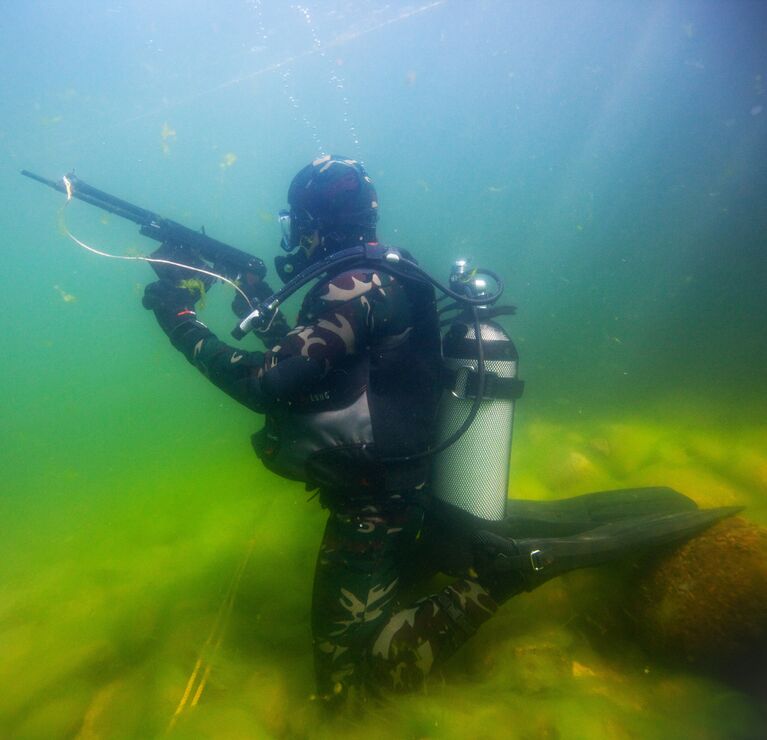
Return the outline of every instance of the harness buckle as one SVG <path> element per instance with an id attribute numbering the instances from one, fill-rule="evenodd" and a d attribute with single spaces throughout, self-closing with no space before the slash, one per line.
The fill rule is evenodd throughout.
<path id="1" fill-rule="evenodd" d="M 545 566 L 542 557 L 542 553 L 540 549 L 536 549 L 531 551 L 529 556 L 530 562 L 532 569 L 536 572 L 540 572 L 544 570 Z"/>

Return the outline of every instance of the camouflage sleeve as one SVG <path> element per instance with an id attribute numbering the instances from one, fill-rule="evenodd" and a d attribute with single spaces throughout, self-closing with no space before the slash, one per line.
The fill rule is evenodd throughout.
<path id="1" fill-rule="evenodd" d="M 283 338 L 281 342 L 266 353 L 264 366 L 267 371 L 292 357 L 308 358 L 318 365 L 323 375 L 346 357 L 365 351 L 381 337 L 404 331 L 410 323 L 409 305 L 401 285 L 394 276 L 373 271 L 356 270 L 343 273 L 318 286 L 306 296 L 299 318 L 299 324 Z"/>
<path id="2" fill-rule="evenodd" d="M 263 411 L 265 399 L 261 386 L 261 378 L 263 374 L 264 353 L 243 351 L 230 346 L 220 340 L 201 322 L 196 318 L 196 314 L 190 311 L 188 319 L 176 325 L 169 333 L 172 344 L 201 372 L 218 387 L 240 403 L 258 412 Z"/>
<path id="3" fill-rule="evenodd" d="M 323 376 L 336 364 L 348 356 L 365 350 L 380 336 L 404 330 L 409 322 L 409 309 L 401 285 L 391 276 L 368 271 L 346 272 L 320 285 L 307 296 L 299 318 L 299 325 L 283 337 L 280 343 L 267 352 L 249 352 L 232 347 L 219 339 L 190 312 L 189 319 L 177 325 L 170 334 L 171 341 L 197 369 L 224 392 L 247 407 L 261 413 L 272 405 L 281 403 Z"/>

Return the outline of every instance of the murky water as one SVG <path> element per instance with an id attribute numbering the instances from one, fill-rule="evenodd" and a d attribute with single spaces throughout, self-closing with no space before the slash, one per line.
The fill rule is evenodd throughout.
<path id="1" fill-rule="evenodd" d="M 23 167 L 55 179 L 72 168 L 89 183 L 271 260 L 278 252 L 277 212 L 293 174 L 321 150 L 362 158 L 379 189 L 382 239 L 407 247 L 439 278 L 454 257 L 469 255 L 503 274 L 519 315 L 505 323 L 519 347 L 526 392 L 518 408 L 510 492 L 516 497 L 555 498 L 612 487 L 669 484 L 707 505 L 743 504 L 749 521 L 767 525 L 765 254 L 767 17 L 762 4 L 562 2 L 539 6 L 506 2 L 351 3 L 319 1 L 293 6 L 268 0 L 201 2 L 37 2 L 7 10 L 3 27 L 2 210 L 5 252 L 0 561 L 0 735 L 16 738 L 283 737 L 760 738 L 765 711 L 758 696 L 687 666 L 649 656 L 637 642 L 583 628 L 586 605 L 604 599 L 610 576 L 560 579 L 509 603 L 423 692 L 327 721 L 308 698 L 313 690 L 308 617 L 312 569 L 325 515 L 301 488 L 264 472 L 250 450 L 249 435 L 261 421 L 207 384 L 171 347 L 139 302 L 150 268 L 91 256 L 63 237 L 56 223 L 63 196 L 17 176 Z M 81 239 L 113 253 L 149 252 L 154 245 L 121 220 L 75 202 L 67 210 L 67 224 Z M 217 285 L 204 318 L 223 337 L 231 329 L 230 292 Z"/>

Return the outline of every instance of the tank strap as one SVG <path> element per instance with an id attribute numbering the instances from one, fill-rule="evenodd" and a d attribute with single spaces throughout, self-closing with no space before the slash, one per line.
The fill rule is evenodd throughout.
<path id="1" fill-rule="evenodd" d="M 518 354 L 516 348 L 512 342 L 507 340 L 500 340 L 482 339 L 484 357 L 486 361 L 497 360 L 508 360 L 513 361 L 518 360 Z M 451 337 L 449 340 L 449 353 L 452 358 L 461 359 L 476 359 L 477 353 L 476 338 L 463 337 L 458 339 Z M 444 340 L 447 344 L 448 339 Z"/>
<path id="2" fill-rule="evenodd" d="M 486 371 L 483 399 L 517 400 L 522 396 L 524 389 L 524 381 L 517 378 L 502 377 L 490 371 Z M 478 386 L 478 374 L 473 368 L 464 367 L 454 370 L 444 369 L 444 386 L 458 398 L 469 399 L 476 397 Z"/>

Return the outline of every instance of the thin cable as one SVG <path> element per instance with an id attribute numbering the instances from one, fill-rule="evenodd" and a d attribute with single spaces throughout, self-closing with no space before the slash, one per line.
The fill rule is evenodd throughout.
<path id="1" fill-rule="evenodd" d="M 59 212 L 59 226 L 66 235 L 79 246 L 96 255 L 109 258 L 131 261 L 139 261 L 154 264 L 162 264 L 197 272 L 214 278 L 228 284 L 242 296 L 252 311 L 254 307 L 249 298 L 234 281 L 220 274 L 201 268 L 165 259 L 149 257 L 141 255 L 116 255 L 95 248 L 85 243 L 72 234 L 66 223 L 65 210 L 72 198 L 69 180 L 64 178 L 67 189 L 67 201 Z"/>
<path id="2" fill-rule="evenodd" d="M 219 608 L 211 630 L 206 640 L 200 650 L 200 654 L 190 675 L 181 698 L 169 722 L 166 733 L 170 733 L 174 728 L 180 717 L 186 709 L 195 707 L 198 703 L 206 686 L 212 667 L 213 662 L 222 642 L 240 584 L 255 547 L 256 539 L 254 535 L 249 541 L 247 549 L 232 578 L 224 598 Z M 188 699 L 192 696 L 191 703 Z"/>

